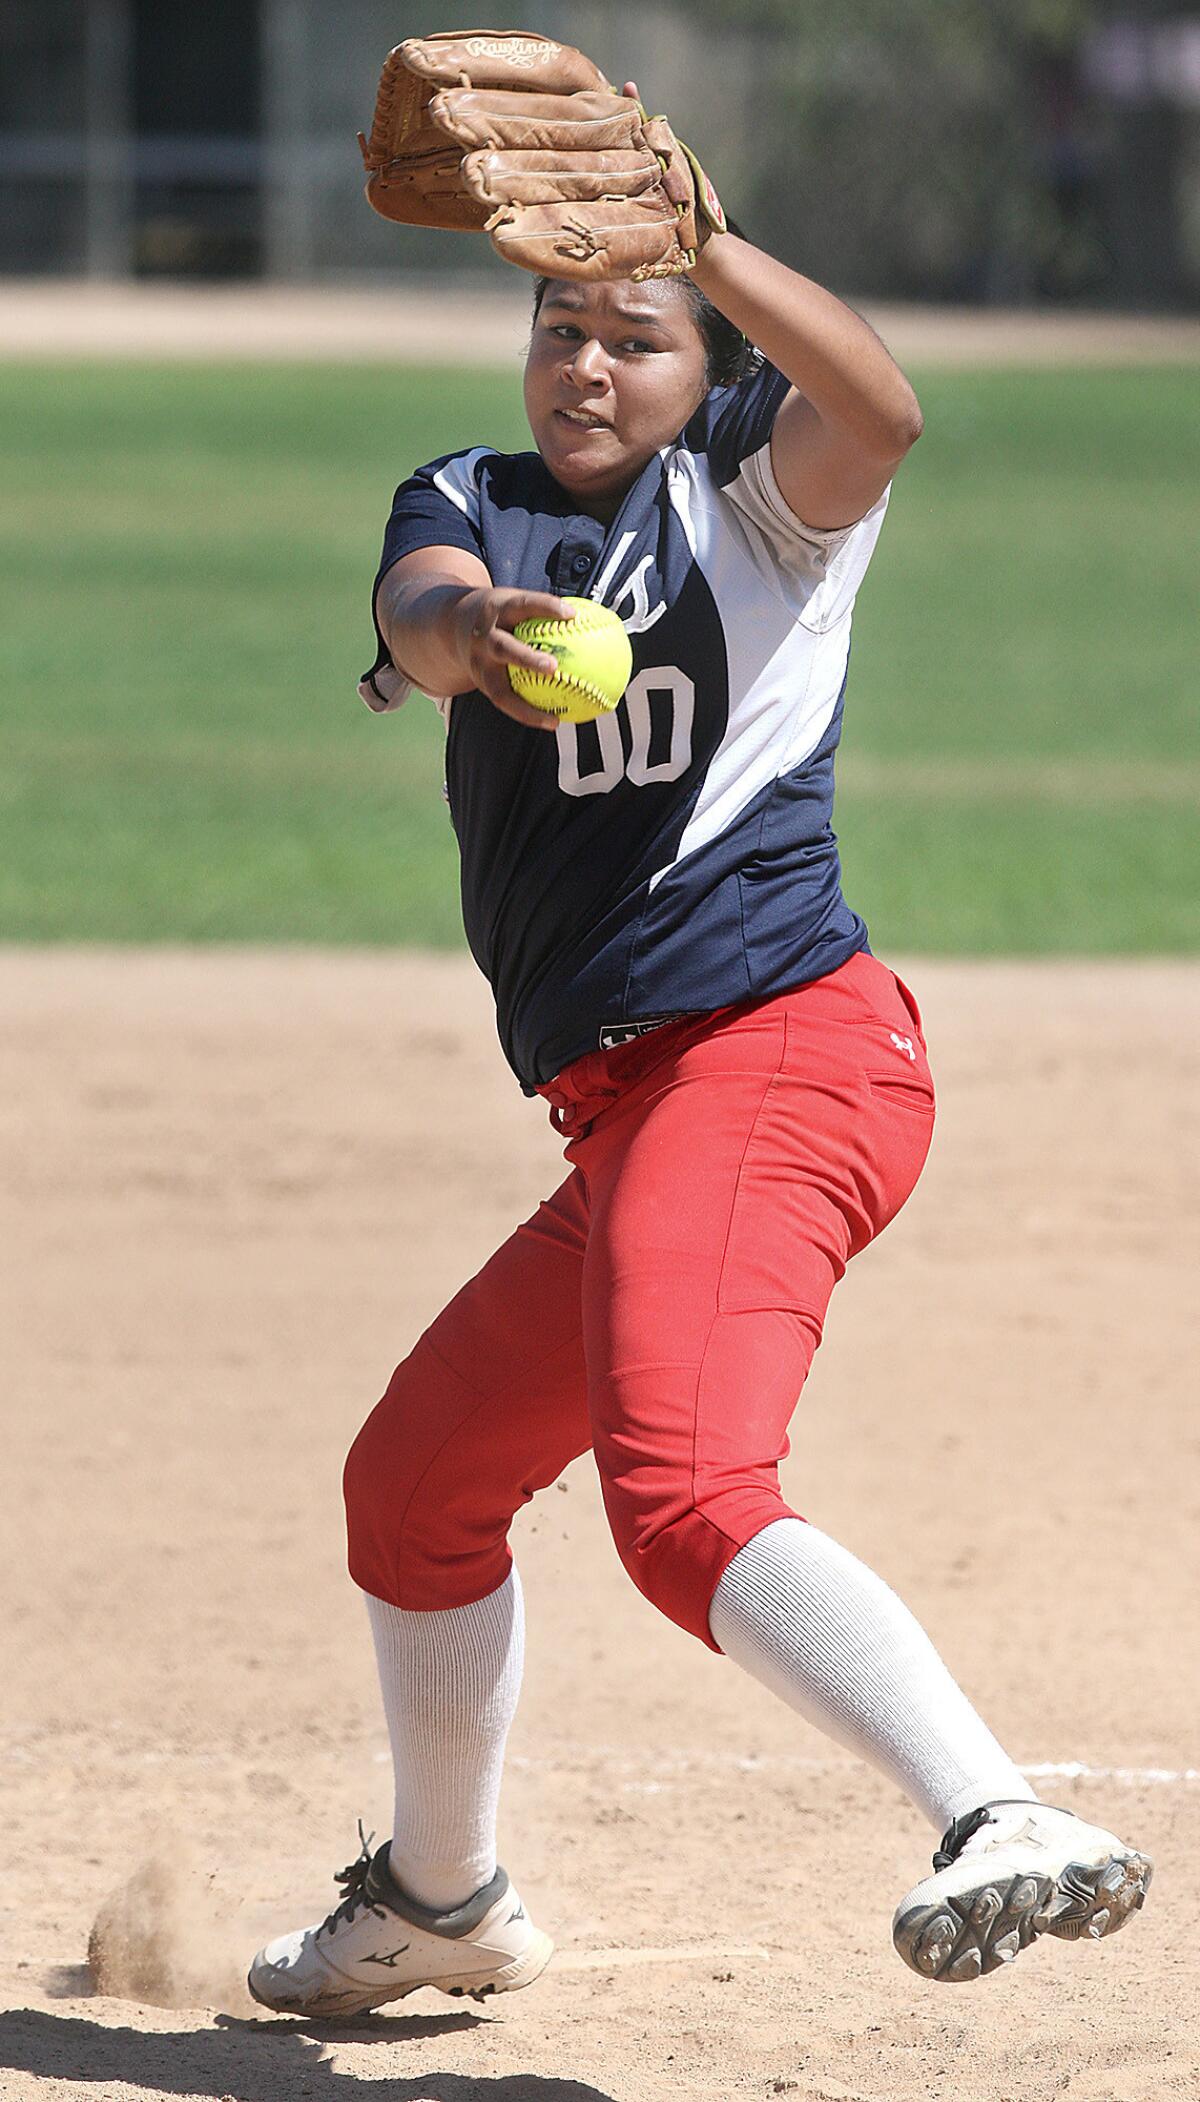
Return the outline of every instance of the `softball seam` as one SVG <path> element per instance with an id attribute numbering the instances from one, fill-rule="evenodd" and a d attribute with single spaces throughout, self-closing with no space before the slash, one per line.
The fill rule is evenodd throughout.
<path id="1" fill-rule="evenodd" d="M 521 627 L 525 628 L 530 642 L 535 636 L 541 641 L 554 636 L 561 627 L 575 627 L 581 632 L 594 633 L 609 625 L 606 620 L 596 618 L 594 613 L 586 615 L 574 614 L 568 621 L 556 621 L 552 620 L 521 622 Z M 599 605 L 596 610 L 603 614 L 610 610 Z"/>
<path id="2" fill-rule="evenodd" d="M 575 697 L 583 698 L 607 711 L 611 713 L 616 704 L 610 703 L 606 694 L 597 685 L 560 673 L 552 677 L 546 674 L 525 671 L 523 667 L 518 667 L 524 680 L 540 691 L 550 694 L 557 690 L 563 694 L 564 698 Z M 546 712 L 561 712 L 559 709 Z"/>
<path id="3" fill-rule="evenodd" d="M 549 694 L 556 688 L 562 691 L 565 698 L 575 697 L 582 698 L 608 712 L 614 712 L 616 704 L 610 703 L 604 690 L 594 683 L 560 671 L 552 677 L 546 674 L 526 671 L 521 667 L 522 677 L 540 691 Z M 520 638 L 531 648 L 550 648 L 561 628 L 573 626 L 583 633 L 595 633 L 607 627 L 607 621 L 576 612 L 569 621 L 534 621 L 521 623 L 524 633 Z M 606 615 L 610 609 L 598 605 L 597 611 Z M 550 713 L 562 713 L 556 709 L 544 711 Z"/>

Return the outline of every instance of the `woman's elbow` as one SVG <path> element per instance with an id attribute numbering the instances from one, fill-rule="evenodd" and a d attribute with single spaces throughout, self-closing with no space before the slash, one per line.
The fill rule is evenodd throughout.
<path id="1" fill-rule="evenodd" d="M 893 472 L 903 461 L 922 434 L 923 420 L 918 407 L 911 415 L 897 415 L 880 422 L 872 436 L 868 447 L 873 464 Z"/>
<path id="2" fill-rule="evenodd" d="M 913 399 L 911 414 L 904 427 L 904 448 L 906 452 L 914 446 L 922 435 L 925 427 L 923 413 L 915 397 Z"/>
<path id="3" fill-rule="evenodd" d="M 914 392 L 906 386 L 904 396 L 897 405 L 892 424 L 891 434 L 894 445 L 894 457 L 897 462 L 903 459 L 921 437 L 924 429 L 924 419 L 920 404 Z"/>

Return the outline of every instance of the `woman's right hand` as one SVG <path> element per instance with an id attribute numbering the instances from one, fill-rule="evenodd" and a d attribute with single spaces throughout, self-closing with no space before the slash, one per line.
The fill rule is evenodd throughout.
<path id="1" fill-rule="evenodd" d="M 518 722 L 535 729 L 556 731 L 559 720 L 519 699 L 509 682 L 509 666 L 552 675 L 557 670 L 556 658 L 519 640 L 512 631 L 519 623 L 529 620 L 571 620 L 574 610 L 552 594 L 491 586 L 465 592 L 454 610 L 457 646 L 473 686 L 483 693 L 498 710 Z"/>

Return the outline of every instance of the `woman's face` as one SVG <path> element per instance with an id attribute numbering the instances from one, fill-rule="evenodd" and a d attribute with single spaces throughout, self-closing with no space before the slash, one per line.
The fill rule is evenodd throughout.
<path id="1" fill-rule="evenodd" d="M 705 395 L 705 347 L 687 297 L 672 281 L 584 283 L 552 280 L 547 288 L 533 328 L 524 381 L 525 406 L 534 440 L 551 474 L 581 508 L 604 520 L 614 515 L 621 499 L 653 454 L 677 435 Z"/>

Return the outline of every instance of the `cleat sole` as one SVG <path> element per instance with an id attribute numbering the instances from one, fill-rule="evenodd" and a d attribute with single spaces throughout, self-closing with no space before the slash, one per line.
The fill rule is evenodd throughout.
<path id="1" fill-rule="evenodd" d="M 1044 1932 L 1066 1940 L 1102 1940 L 1120 1929 L 1144 1904 L 1154 1866 L 1143 1854 L 1120 1852 L 1096 1864 L 1072 1862 L 1056 1878 L 1021 1875 L 1006 1879 L 986 1874 L 987 1861 L 980 1862 L 981 1879 L 978 1886 L 901 1908 L 896 1917 L 892 1935 L 899 1954 L 918 1975 L 949 1983 L 967 1982 L 1006 1966 Z"/>

